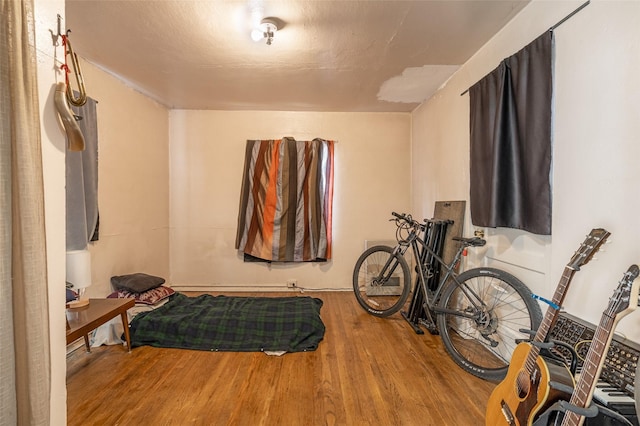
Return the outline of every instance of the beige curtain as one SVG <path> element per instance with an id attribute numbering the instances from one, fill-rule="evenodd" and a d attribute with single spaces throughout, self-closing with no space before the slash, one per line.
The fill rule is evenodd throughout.
<path id="1" fill-rule="evenodd" d="M 49 423 L 50 385 L 49 325 L 45 243 L 42 164 L 37 83 L 33 0 L 0 0 L 0 286 L 0 425 L 45 425 Z"/>

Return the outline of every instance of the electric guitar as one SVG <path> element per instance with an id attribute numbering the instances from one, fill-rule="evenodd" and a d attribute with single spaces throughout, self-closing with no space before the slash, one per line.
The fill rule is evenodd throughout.
<path id="1" fill-rule="evenodd" d="M 493 391 L 489 399 L 485 419 L 486 426 L 497 426 L 501 425 L 516 426 L 532 425 L 538 413 L 550 406 L 557 400 L 569 397 L 565 392 L 552 388 L 548 383 L 553 382 L 572 387 L 574 383 L 573 377 L 566 366 L 546 362 L 540 355 L 541 346 L 544 346 L 549 332 L 555 323 L 573 275 L 588 263 L 611 233 L 602 228 L 593 229 L 565 267 L 561 278 L 541 324 L 531 342 L 519 343 L 513 352 L 506 377 Z"/>
<path id="2" fill-rule="evenodd" d="M 583 365 L 581 373 L 575 388 L 569 401 L 569 406 L 562 420 L 561 426 L 581 426 L 584 422 L 586 416 L 570 410 L 570 406 L 581 408 L 589 407 L 591 403 L 595 386 L 600 375 L 613 335 L 613 330 L 620 319 L 633 311 L 638 305 L 638 299 L 640 287 L 640 282 L 637 278 L 640 273 L 638 266 L 634 264 L 627 270 L 610 300 L 607 308 L 603 313 L 599 325 L 596 330 Z"/>

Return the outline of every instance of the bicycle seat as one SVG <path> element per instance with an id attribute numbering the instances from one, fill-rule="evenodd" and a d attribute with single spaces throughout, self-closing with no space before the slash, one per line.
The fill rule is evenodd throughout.
<path id="1" fill-rule="evenodd" d="M 459 241 L 460 242 L 465 246 L 470 246 L 479 247 L 483 246 L 487 243 L 484 239 L 477 237 L 470 238 L 458 237 L 451 238 L 455 241 Z"/>

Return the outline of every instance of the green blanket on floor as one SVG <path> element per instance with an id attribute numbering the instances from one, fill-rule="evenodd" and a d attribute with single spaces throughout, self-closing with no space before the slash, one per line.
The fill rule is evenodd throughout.
<path id="1" fill-rule="evenodd" d="M 158 347 L 193 349 L 213 351 L 280 351 L 295 352 L 315 350 L 324 335 L 325 328 L 320 316 L 320 309 L 323 303 L 321 299 L 308 297 L 234 297 L 203 295 L 193 298 L 176 292 L 166 304 L 152 311 L 139 313 L 131 322 L 130 327 L 132 347 L 148 345 Z"/>

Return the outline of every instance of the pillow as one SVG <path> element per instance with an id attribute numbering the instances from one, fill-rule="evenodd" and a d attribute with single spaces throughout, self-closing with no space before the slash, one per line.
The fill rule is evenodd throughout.
<path id="1" fill-rule="evenodd" d="M 78 298 L 78 296 L 76 292 L 68 288 L 66 290 L 66 303 L 68 303 Z"/>
<path id="2" fill-rule="evenodd" d="M 111 282 L 116 290 L 125 290 L 134 293 L 142 293 L 160 286 L 165 283 L 165 279 L 158 277 L 142 273 L 128 274 L 130 275 L 115 276 L 111 277 Z"/>
<path id="3" fill-rule="evenodd" d="M 174 289 L 164 286 L 160 286 L 153 289 L 140 293 L 133 293 L 126 290 L 119 290 L 112 293 L 106 298 L 134 298 L 137 303 L 149 305 L 155 304 L 167 298 L 175 293 Z"/>

